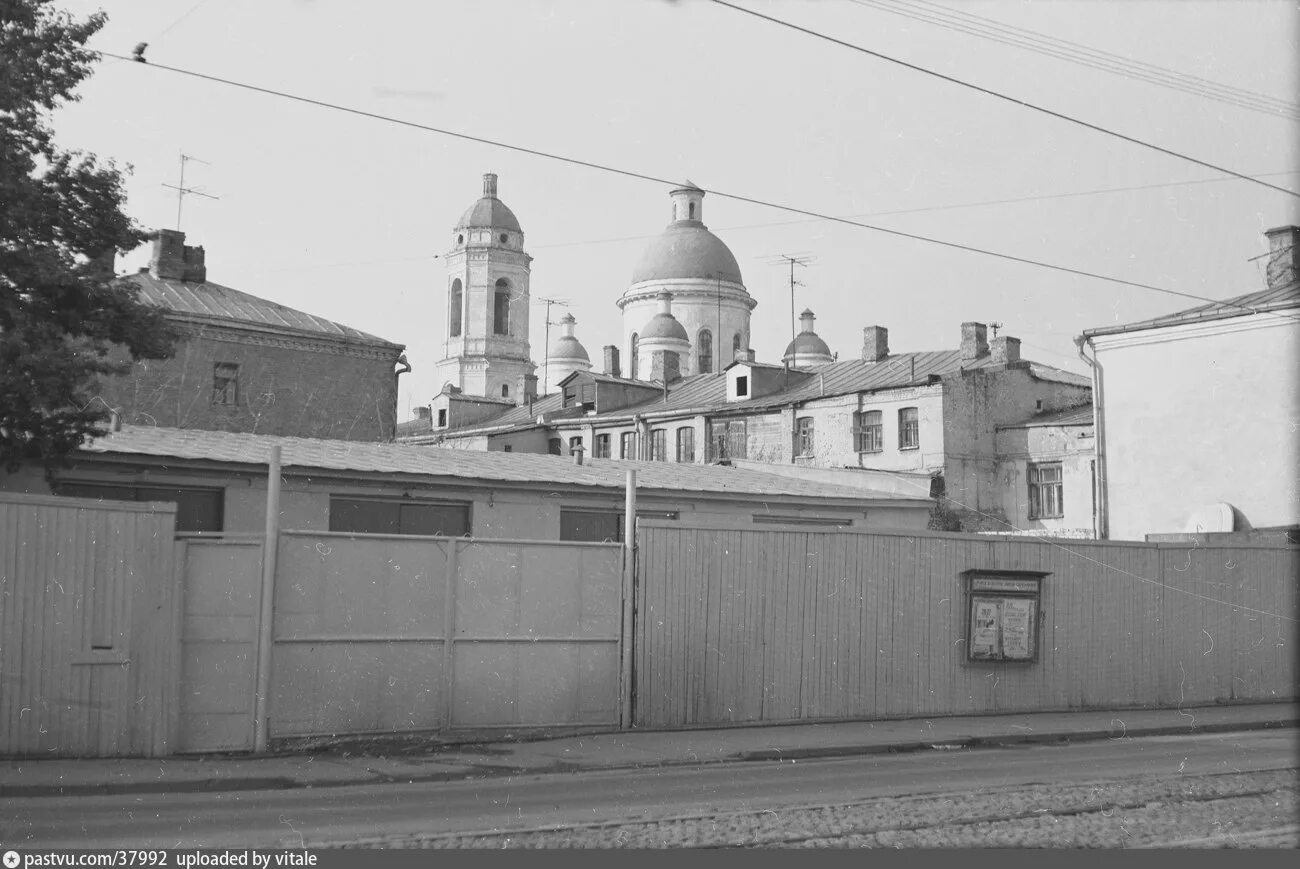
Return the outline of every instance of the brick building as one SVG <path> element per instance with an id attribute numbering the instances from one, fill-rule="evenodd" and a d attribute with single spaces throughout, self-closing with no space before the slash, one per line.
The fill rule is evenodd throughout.
<path id="1" fill-rule="evenodd" d="M 154 237 L 150 266 L 121 280 L 137 287 L 141 300 L 162 308 L 184 337 L 172 359 L 139 361 L 128 375 L 104 380 L 98 397 L 127 423 L 185 428 L 372 441 L 392 440 L 396 432 L 397 376 L 407 369 L 404 347 L 352 328 L 207 280 L 203 248 L 184 245 L 184 233 L 160 229 Z"/>

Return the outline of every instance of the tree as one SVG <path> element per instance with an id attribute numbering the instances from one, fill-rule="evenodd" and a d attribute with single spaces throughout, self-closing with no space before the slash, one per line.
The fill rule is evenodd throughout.
<path id="1" fill-rule="evenodd" d="M 49 470 L 61 463 L 88 438 L 106 433 L 110 410 L 93 399 L 98 378 L 128 372 L 136 360 L 170 358 L 178 336 L 159 310 L 139 302 L 132 286 L 113 283 L 110 255 L 139 247 L 146 237 L 124 211 L 123 175 L 112 161 L 101 162 L 93 155 L 56 148 L 48 116 L 62 104 L 79 98 L 72 92 L 89 75 L 98 56 L 84 45 L 106 22 L 102 11 L 79 21 L 50 6 L 50 0 L 0 0 L 0 467 L 13 472 L 22 459 L 40 458 Z"/>

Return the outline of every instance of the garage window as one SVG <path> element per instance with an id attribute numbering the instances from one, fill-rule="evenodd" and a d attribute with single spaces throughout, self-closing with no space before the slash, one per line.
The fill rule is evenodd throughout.
<path id="1" fill-rule="evenodd" d="M 359 533 L 459 536 L 470 536 L 470 505 L 463 503 L 370 499 L 332 496 L 330 500 L 329 531 Z"/>

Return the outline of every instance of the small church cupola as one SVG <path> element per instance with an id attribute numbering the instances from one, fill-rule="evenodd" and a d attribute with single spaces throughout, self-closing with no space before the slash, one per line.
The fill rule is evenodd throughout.
<path id="1" fill-rule="evenodd" d="M 567 313 L 560 321 L 561 335 L 553 341 L 548 349 L 546 363 L 546 394 L 552 394 L 559 391 L 559 384 L 575 371 L 589 371 L 592 366 L 588 352 L 574 335 L 576 319 L 573 315 Z"/>
<path id="2" fill-rule="evenodd" d="M 796 368 L 803 368 L 834 361 L 830 348 L 815 332 L 813 326 L 816 315 L 809 309 L 805 309 L 800 316 L 801 331 L 787 347 L 782 358 L 784 363 Z"/>
<path id="3" fill-rule="evenodd" d="M 674 189 L 670 193 L 672 204 L 672 223 L 692 222 L 702 224 L 702 202 L 705 192 L 688 179 L 682 186 Z"/>
<path id="4" fill-rule="evenodd" d="M 670 383 L 680 378 L 683 369 L 682 360 L 689 356 L 691 346 L 686 328 L 672 315 L 672 295 L 667 292 L 660 292 L 657 297 L 659 310 L 649 321 L 639 335 L 637 343 L 637 370 L 640 378 Z"/>

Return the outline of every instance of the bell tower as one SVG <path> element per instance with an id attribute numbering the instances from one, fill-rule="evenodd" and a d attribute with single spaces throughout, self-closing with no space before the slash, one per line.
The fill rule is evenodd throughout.
<path id="1" fill-rule="evenodd" d="M 444 338 L 444 358 L 436 364 L 443 380 L 467 394 L 518 402 L 523 399 L 525 377 L 534 373 L 536 367 L 530 360 L 529 330 L 531 257 L 524 250 L 524 235 L 515 214 L 497 197 L 497 175 L 490 173 L 483 175 L 483 196 L 464 213 L 453 230 L 451 250 L 445 255 L 447 322 Z"/>

